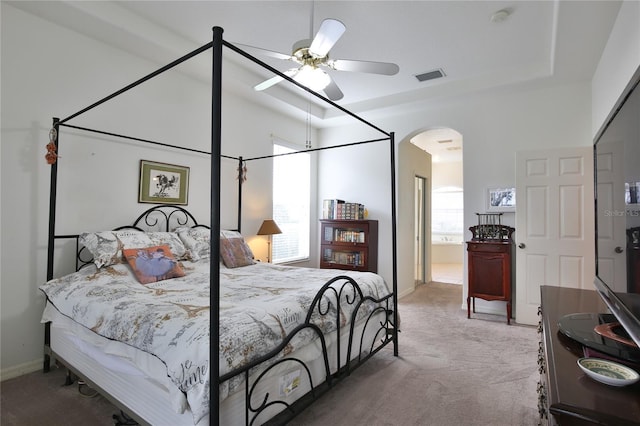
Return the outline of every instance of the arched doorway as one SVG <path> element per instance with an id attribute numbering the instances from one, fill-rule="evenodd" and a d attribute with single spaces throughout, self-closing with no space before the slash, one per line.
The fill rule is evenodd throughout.
<path id="1" fill-rule="evenodd" d="M 431 196 L 423 199 L 419 196 L 420 191 L 416 190 L 416 228 L 417 233 L 415 254 L 416 272 L 415 280 L 420 283 L 424 277 L 421 273 L 424 269 L 423 263 L 425 258 L 421 253 L 426 247 L 430 247 L 431 271 L 431 280 L 446 283 L 463 284 L 464 264 L 464 237 L 463 174 L 462 135 L 451 128 L 432 128 L 419 133 L 410 139 L 411 143 L 432 155 Z M 425 241 L 426 235 L 421 225 L 423 218 L 419 216 L 421 210 L 431 215 L 431 241 Z M 416 187 L 420 186 L 420 177 L 416 175 Z M 431 203 L 425 203 L 429 198 Z"/>

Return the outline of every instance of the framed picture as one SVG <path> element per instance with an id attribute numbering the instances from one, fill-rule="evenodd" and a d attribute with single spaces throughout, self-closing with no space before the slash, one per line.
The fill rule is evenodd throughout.
<path id="1" fill-rule="evenodd" d="M 512 187 L 496 187 L 494 188 L 488 188 L 487 193 L 487 212 L 515 212 L 516 202 L 516 190 Z"/>
<path id="2" fill-rule="evenodd" d="M 155 162 L 144 160 L 140 160 L 140 167 L 139 192 L 139 203 L 171 204 L 184 205 L 188 204 L 189 174 L 189 167 L 175 165 Z"/>
<path id="3" fill-rule="evenodd" d="M 635 206 L 640 206 L 640 182 L 632 182 L 628 183 L 625 183 L 625 203 L 628 207 L 630 205 L 632 206 L 637 205 Z"/>

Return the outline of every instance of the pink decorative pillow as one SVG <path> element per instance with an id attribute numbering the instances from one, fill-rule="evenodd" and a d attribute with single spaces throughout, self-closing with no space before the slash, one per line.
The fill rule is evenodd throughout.
<path id="1" fill-rule="evenodd" d="M 250 248 L 246 243 L 241 234 L 235 231 L 221 231 L 220 236 L 220 255 L 222 258 L 224 265 L 229 268 L 234 268 L 254 264 L 254 257 Z"/>
<path id="2" fill-rule="evenodd" d="M 168 245 L 140 248 L 124 249 L 123 253 L 129 264 L 133 270 L 140 283 L 147 284 L 163 280 L 185 276 L 184 271 L 171 252 Z"/>

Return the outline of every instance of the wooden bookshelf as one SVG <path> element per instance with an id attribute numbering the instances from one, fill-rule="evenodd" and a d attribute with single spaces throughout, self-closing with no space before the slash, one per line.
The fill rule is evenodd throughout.
<path id="1" fill-rule="evenodd" d="M 330 268 L 335 269 L 377 272 L 378 232 L 378 220 L 335 220 L 321 219 L 321 239 L 320 268 L 326 269 Z"/>

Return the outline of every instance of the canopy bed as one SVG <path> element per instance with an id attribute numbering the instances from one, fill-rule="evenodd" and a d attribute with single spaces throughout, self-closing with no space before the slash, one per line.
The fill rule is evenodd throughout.
<path id="1" fill-rule="evenodd" d="M 45 327 L 45 371 L 49 370 L 52 357 L 98 390 L 135 421 L 142 424 L 254 424 L 286 422 L 367 359 L 391 343 L 396 357 L 398 352 L 394 134 L 387 133 L 224 40 L 222 28 L 213 27 L 213 41 L 66 118 L 53 120 L 47 159 L 51 167 L 47 283 L 41 286 L 47 300 L 43 320 Z M 221 154 L 223 47 L 267 69 L 383 135 L 377 139 L 306 150 L 313 151 L 387 141 L 390 145 L 391 183 L 391 223 L 393 276 L 390 286 L 377 274 L 288 267 L 255 262 L 241 233 L 243 170 L 247 162 L 271 157 L 241 158 Z M 59 234 L 56 230 L 59 153 L 62 128 L 175 149 L 202 152 L 198 150 L 72 125 L 69 121 L 209 49 L 213 52 L 212 77 L 211 152 L 211 195 L 209 226 L 202 225 L 187 209 L 173 204 L 150 207 L 132 221 L 114 229 L 79 230 L 77 234 Z M 238 226 L 232 230 L 220 229 L 221 158 L 238 161 Z M 55 251 L 59 240 L 75 240 L 76 272 L 54 278 Z"/>

